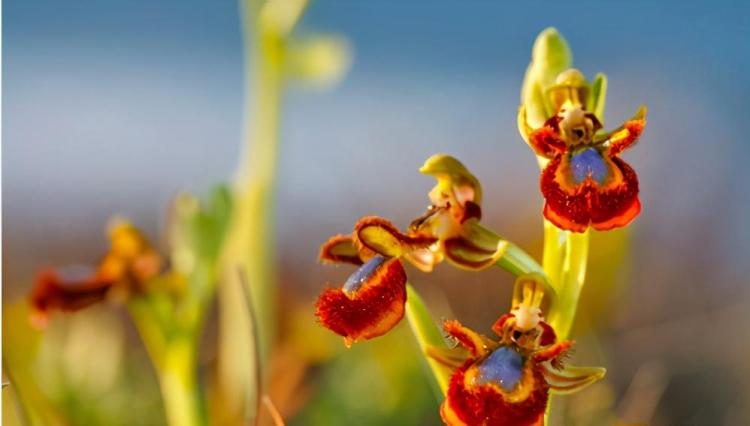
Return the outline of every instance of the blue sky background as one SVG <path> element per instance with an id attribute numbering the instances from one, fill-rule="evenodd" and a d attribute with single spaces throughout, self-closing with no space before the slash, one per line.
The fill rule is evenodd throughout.
<path id="1" fill-rule="evenodd" d="M 314 2 L 301 24 L 300 33 L 333 32 L 347 37 L 356 52 L 351 73 L 332 91 L 318 92 L 292 86 L 286 99 L 279 176 L 278 218 L 280 261 L 289 280 L 314 291 L 320 287 L 316 246 L 330 234 L 347 231 L 355 219 L 364 214 L 382 214 L 402 224 L 426 205 L 425 192 L 433 183 L 415 171 L 430 154 L 443 151 L 459 156 L 481 179 L 485 188 L 487 222 L 523 245 L 535 247 L 541 237 L 537 168 L 533 156 L 517 134 L 515 124 L 520 86 L 535 35 L 547 26 L 557 26 L 573 47 L 576 66 L 590 76 L 601 70 L 610 77 L 606 125 L 612 128 L 634 113 L 640 103 L 649 105 L 650 121 L 641 143 L 623 156 L 640 174 L 644 211 L 633 227 L 633 273 L 623 321 L 633 326 L 712 312 L 747 301 L 748 254 L 750 250 L 750 187 L 747 175 L 747 107 L 750 96 L 750 2 L 633 1 L 629 2 L 355 1 L 321 0 Z M 38 265 L 59 265 L 96 257 L 105 245 L 103 229 L 111 213 L 125 214 L 156 236 L 167 201 L 178 190 L 202 191 L 232 176 L 242 136 L 243 63 L 237 4 L 233 1 L 5 1 L 3 10 L 3 172 L 4 298 L 21 297 Z M 674 294 L 681 294 L 679 304 L 669 302 Z M 737 327 L 750 330 L 748 318 Z"/>
<path id="2" fill-rule="evenodd" d="M 414 171 L 431 152 L 444 151 L 460 156 L 490 187 L 488 201 L 503 211 L 497 223 L 518 223 L 539 208 L 533 159 L 514 130 L 518 93 L 533 37 L 549 24 L 560 28 L 574 49 L 576 65 L 589 75 L 601 70 L 610 76 L 608 124 L 614 127 L 642 102 L 650 106 L 651 120 L 642 145 L 625 156 L 642 175 L 645 209 L 638 229 L 650 235 L 667 235 L 682 248 L 684 230 L 706 223 L 718 225 L 710 237 L 725 253 L 746 253 L 750 236 L 742 224 L 750 209 L 750 190 L 741 185 L 747 145 L 743 143 L 746 102 L 750 93 L 746 2 L 548 2 L 530 6 L 525 2 L 330 1 L 315 1 L 302 23 L 300 33 L 334 32 L 346 35 L 356 50 L 352 72 L 335 90 L 325 93 L 291 89 L 287 98 L 280 171 L 280 227 L 283 248 L 300 257 L 310 249 L 291 242 L 294 234 L 322 238 L 336 225 L 366 211 L 408 217 L 430 183 Z M 235 1 L 137 1 L 6 1 L 4 12 L 4 226 L 6 242 L 6 275 L 21 280 L 41 261 L 69 261 L 78 254 L 71 244 L 93 253 L 102 245 L 101 229 L 111 211 L 124 213 L 154 232 L 165 202 L 178 189 L 201 190 L 232 175 L 242 130 L 242 51 Z M 539 228 L 530 220 L 528 229 L 508 230 L 519 237 Z M 388 190 L 392 183 L 409 181 L 397 195 Z M 382 206 L 394 201 L 404 212 Z"/>

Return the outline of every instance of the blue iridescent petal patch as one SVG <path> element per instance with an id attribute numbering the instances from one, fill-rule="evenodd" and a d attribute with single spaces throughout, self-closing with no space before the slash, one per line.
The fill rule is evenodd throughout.
<path id="1" fill-rule="evenodd" d="M 348 293 L 356 292 L 361 286 L 367 282 L 378 269 L 378 268 L 384 264 L 387 259 L 382 256 L 375 256 L 361 266 L 353 273 L 349 277 L 343 286 L 343 290 Z"/>
<path id="2" fill-rule="evenodd" d="M 577 183 L 582 183 L 589 177 L 599 184 L 604 184 L 609 172 L 607 164 L 599 151 L 594 148 L 587 148 L 582 151 L 575 154 L 571 157 L 571 169 L 574 181 Z"/>
<path id="3" fill-rule="evenodd" d="M 492 353 L 478 365 L 477 384 L 482 384 L 493 383 L 500 386 L 506 391 L 510 392 L 514 389 L 522 377 L 523 361 L 523 357 L 515 350 L 509 347 L 500 347 Z"/>

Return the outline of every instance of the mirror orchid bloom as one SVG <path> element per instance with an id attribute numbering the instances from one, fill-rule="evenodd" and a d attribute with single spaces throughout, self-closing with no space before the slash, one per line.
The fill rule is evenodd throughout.
<path id="1" fill-rule="evenodd" d="M 597 230 L 606 230 L 626 226 L 639 214 L 641 207 L 638 195 L 639 189 L 636 172 L 619 157 L 622 152 L 635 144 L 641 135 L 646 123 L 646 108 L 641 106 L 635 116 L 614 131 L 602 132 L 602 125 L 596 115 L 585 108 L 589 86 L 582 74 L 577 69 L 570 69 L 558 75 L 555 85 L 548 89 L 548 98 L 555 112 L 540 128 L 533 129 L 526 121 L 526 110 L 522 107 L 519 114 L 520 128 L 529 144 L 538 156 L 548 161 L 541 174 L 541 191 L 545 199 L 543 215 L 560 229 L 584 233 L 590 226 Z"/>
<path id="2" fill-rule="evenodd" d="M 322 245 L 320 257 L 324 263 L 347 263 L 357 265 L 357 269 L 341 288 L 327 288 L 316 302 L 316 314 L 321 324 L 345 338 L 347 346 L 355 341 L 373 338 L 386 333 L 403 318 L 407 278 L 402 261 L 406 261 L 424 272 L 430 272 L 439 263 L 445 260 L 458 267 L 471 270 L 480 270 L 495 264 L 506 251 L 508 242 L 482 231 L 478 224 L 481 214 L 481 185 L 462 163 L 449 155 L 435 155 L 426 161 L 420 171 L 437 178 L 437 185 L 428 193 L 431 204 L 425 213 L 412 221 L 405 233 L 385 219 L 374 216 L 366 217 L 357 222 L 351 235 L 336 235 Z"/>
<path id="3" fill-rule="evenodd" d="M 428 354 L 440 362 L 455 368 L 441 410 L 441 418 L 449 426 L 477 425 L 498 426 L 519 426 L 542 425 L 549 393 L 565 394 L 577 391 L 601 379 L 605 373 L 604 368 L 582 368 L 567 366 L 565 359 L 574 343 L 570 341 L 558 341 L 554 329 L 545 322 L 541 307 L 544 291 L 543 279 L 535 274 L 520 276 L 516 282 L 511 311 L 498 319 L 492 327 L 499 339 L 489 338 L 470 329 L 455 320 L 445 321 L 444 330 L 466 350 L 429 348 Z"/>

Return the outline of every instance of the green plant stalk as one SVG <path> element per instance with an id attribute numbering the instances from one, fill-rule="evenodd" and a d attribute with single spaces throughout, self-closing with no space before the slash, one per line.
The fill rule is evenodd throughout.
<path id="1" fill-rule="evenodd" d="M 4 378 L 7 378 L 7 383 L 3 382 L 2 389 L 3 393 L 8 392 L 13 403 L 17 420 L 20 425 L 27 426 L 31 424 L 30 420 L 29 411 L 27 407 L 15 380 L 14 376 L 7 367 L 5 359 L 3 356 L 2 363 Z M 11 410 L 8 408 L 4 408 L 4 410 Z"/>
<path id="2" fill-rule="evenodd" d="M 235 201 L 230 227 L 222 256 L 223 282 L 219 289 L 219 350 L 218 379 L 225 413 L 217 413 L 232 422 L 255 417 L 254 404 L 247 405 L 247 401 L 257 400 L 263 391 L 255 385 L 265 381 L 252 366 L 259 362 L 260 371 L 266 371 L 275 332 L 276 286 L 273 270 L 275 266 L 275 248 L 272 237 L 273 221 L 274 189 L 283 85 L 284 40 L 277 35 L 264 33 L 260 27 L 259 14 L 264 2 L 257 0 L 241 1 L 241 10 L 245 49 L 245 67 L 248 78 L 246 86 L 246 125 L 241 157 L 233 191 Z M 244 298 L 251 293 L 255 320 L 253 324 Z M 257 344 L 250 339 L 252 329 L 257 331 Z M 242 289 L 246 284 L 248 292 Z"/>
<path id="3" fill-rule="evenodd" d="M 165 351 L 162 367 L 158 371 L 159 381 L 164 401 L 168 423 L 173 426 L 199 426 L 204 425 L 205 421 L 201 407 L 201 399 L 197 384 L 195 367 L 196 363 L 196 350 L 193 337 L 187 336 L 180 336 L 171 340 Z"/>
<path id="4" fill-rule="evenodd" d="M 152 312 L 146 301 L 137 298 L 130 301 L 127 305 L 128 310 L 135 326 L 140 336 L 148 355 L 157 371 L 161 370 L 164 360 L 164 356 L 166 344 L 164 333 L 153 318 Z"/>
<path id="5" fill-rule="evenodd" d="M 547 320 L 555 330 L 559 339 L 566 339 L 569 335 L 574 322 L 580 296 L 585 280 L 588 255 L 590 234 L 588 230 L 583 233 L 575 233 L 559 229 L 554 225 L 545 219 L 544 224 L 544 251 L 543 260 L 544 270 L 556 292 L 556 296 L 552 301 L 553 305 L 549 312 Z"/>
<path id="6" fill-rule="evenodd" d="M 425 358 L 434 378 L 436 387 L 442 395 L 445 395 L 452 372 L 450 368 L 438 362 L 426 354 L 427 347 L 447 348 L 446 342 L 438 326 L 434 321 L 422 299 L 418 293 L 411 285 L 407 283 L 407 287 L 406 316 L 415 339 L 421 351 Z"/>
<path id="7" fill-rule="evenodd" d="M 545 269 L 530 255 L 525 251 L 510 241 L 506 241 L 508 245 L 506 251 L 501 258 L 497 261 L 496 265 L 516 276 L 532 273 L 537 273 L 545 276 Z M 474 229 L 477 233 L 478 237 L 483 240 L 495 242 L 504 240 L 494 232 L 480 225 L 475 225 Z M 546 277 L 550 284 L 551 277 Z"/>
<path id="8" fill-rule="evenodd" d="M 128 303 L 128 309 L 156 371 L 160 387 L 168 423 L 173 426 L 200 426 L 206 424 L 206 420 L 203 414 L 201 393 L 197 385 L 197 360 L 196 356 L 200 333 L 200 327 L 195 327 L 194 332 L 183 332 L 176 330 L 169 337 L 156 320 L 153 307 L 146 300 L 134 299 Z"/>
<path id="9" fill-rule="evenodd" d="M 284 39 L 276 34 L 259 31 L 254 24 L 258 22 L 253 1 L 244 6 L 244 19 L 246 54 L 246 68 L 250 76 L 247 99 L 248 127 L 234 190 L 237 201 L 224 264 L 231 268 L 228 279 L 239 280 L 238 269 L 247 277 L 247 284 L 253 297 L 253 307 L 259 323 L 258 336 L 260 344 L 261 364 L 265 365 L 270 349 L 275 324 L 276 286 L 273 270 L 275 265 L 275 247 L 272 233 L 274 226 L 274 196 L 281 111 L 281 101 L 284 79 L 283 71 L 285 54 Z"/>

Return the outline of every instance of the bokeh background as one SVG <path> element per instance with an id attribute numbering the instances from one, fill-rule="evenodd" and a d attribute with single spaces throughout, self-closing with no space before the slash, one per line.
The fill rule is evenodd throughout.
<path id="1" fill-rule="evenodd" d="M 520 87 L 535 35 L 547 26 L 557 26 L 573 48 L 575 65 L 589 76 L 602 70 L 610 77 L 605 126 L 616 127 L 642 103 L 649 105 L 649 124 L 641 143 L 624 157 L 639 173 L 644 209 L 629 231 L 594 236 L 589 277 L 577 333 L 581 346 L 574 360 L 608 366 L 608 382 L 566 404 L 566 411 L 584 424 L 615 421 L 659 425 L 742 424 L 750 415 L 750 263 L 750 186 L 744 174 L 750 150 L 746 129 L 750 76 L 750 4 L 742 1 L 704 2 L 506 2 L 351 1 L 315 0 L 301 23 L 299 33 L 336 32 L 347 38 L 355 53 L 351 70 L 337 86 L 325 93 L 292 86 L 285 98 L 279 162 L 277 225 L 279 269 L 284 291 L 312 312 L 312 300 L 327 281 L 343 281 L 346 271 L 324 268 L 316 262 L 317 246 L 331 234 L 347 232 L 359 216 L 378 213 L 402 225 L 425 208 L 432 181 L 416 170 L 432 152 L 457 155 L 481 180 L 485 189 L 485 223 L 536 255 L 541 255 L 541 203 L 535 159 L 515 129 Z M 156 239 L 162 230 L 165 207 L 177 190 L 201 192 L 235 174 L 243 131 L 243 54 L 237 3 L 233 1 L 5 1 L 3 11 L 3 304 L 23 300 L 38 268 L 95 259 L 105 247 L 104 227 L 113 213 L 126 215 Z M 306 389 L 293 413 L 298 424 L 323 424 L 357 418 L 364 424 L 431 424 L 437 421 L 434 400 L 418 360 L 400 360 L 398 339 L 368 342 L 350 352 L 337 351 L 305 376 Z M 508 304 L 511 278 L 500 270 L 469 275 L 443 266 L 436 274 L 413 279 L 438 317 L 454 316 L 484 332 Z M 160 410 L 157 388 L 147 372 L 126 374 L 139 399 L 112 392 L 96 404 L 114 412 L 131 403 L 147 412 Z M 147 364 L 137 339 L 126 326 L 121 340 L 115 339 L 112 358 L 127 369 Z M 53 342 L 51 353 L 28 355 L 57 362 Z M 40 375 L 51 381 L 74 380 L 50 373 Z M 159 423 L 158 414 L 142 421 Z"/>

